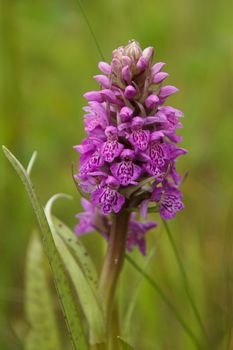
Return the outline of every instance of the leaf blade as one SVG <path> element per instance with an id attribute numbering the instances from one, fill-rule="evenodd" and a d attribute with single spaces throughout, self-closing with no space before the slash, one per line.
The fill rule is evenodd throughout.
<path id="1" fill-rule="evenodd" d="M 62 262 L 56 248 L 43 208 L 39 201 L 33 185 L 25 169 L 15 156 L 4 146 L 2 146 L 5 155 L 15 170 L 25 187 L 37 218 L 38 224 L 39 224 L 44 248 L 52 270 L 55 283 L 66 321 L 67 327 L 75 350 L 88 350 L 88 345 L 81 322 L 80 318 L 78 314 L 75 302 L 70 289 L 69 282 L 62 265 Z"/>
<path id="2" fill-rule="evenodd" d="M 86 251 L 81 243 L 71 230 L 62 223 L 62 227 L 60 221 L 51 214 L 52 206 L 57 198 L 61 197 L 61 194 L 52 197 L 48 202 L 45 208 L 45 212 L 53 235 L 56 246 L 66 268 L 73 283 L 76 292 L 79 297 L 81 306 L 85 315 L 90 328 L 90 343 L 95 344 L 104 343 L 106 339 L 106 327 L 104 315 L 98 299 L 96 285 L 93 286 L 93 281 L 90 275 L 86 275 L 88 269 L 87 264 L 92 262 L 89 256 L 85 255 Z M 73 246 L 72 242 L 75 237 L 78 244 L 75 247 L 78 257 L 79 265 L 76 261 L 74 257 L 71 253 Z M 65 229 L 66 241 L 63 240 L 64 236 L 64 227 Z M 60 234 L 62 230 L 63 235 Z M 85 266 L 81 265 L 85 264 Z"/>

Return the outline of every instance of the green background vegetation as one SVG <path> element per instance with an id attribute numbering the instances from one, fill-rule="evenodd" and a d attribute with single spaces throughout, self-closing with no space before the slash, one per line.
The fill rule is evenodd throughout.
<path id="1" fill-rule="evenodd" d="M 210 349 L 233 349 L 233 338 L 228 347 L 229 332 L 232 322 L 232 298 L 233 294 L 232 277 L 233 173 L 232 151 L 233 147 L 233 117 L 232 113 L 233 71 L 232 19 L 233 7 L 228 0 L 146 0 L 84 0 L 83 4 L 106 59 L 110 60 L 112 50 L 133 38 L 140 42 L 142 47 L 155 46 L 155 60 L 167 62 L 166 68 L 170 75 L 168 82 L 179 87 L 180 93 L 170 99 L 169 103 L 185 112 L 182 146 L 189 150 L 189 154 L 179 160 L 179 171 L 190 173 L 182 187 L 186 209 L 169 224 L 186 269 L 198 307 L 210 336 Z M 72 202 L 62 202 L 56 206 L 57 214 L 73 228 L 75 224 L 75 215 L 80 209 L 79 198 L 71 178 L 71 164 L 79 159 L 71 147 L 80 142 L 84 136 L 82 121 L 84 101 L 83 93 L 97 87 L 91 76 L 98 74 L 97 64 L 100 57 L 76 0 L 1 0 L 0 17 L 0 140 L 26 165 L 34 149 L 39 154 L 32 176 L 43 204 L 55 193 L 64 192 L 75 196 Z M 17 337 L 23 332 L 23 289 L 25 253 L 30 235 L 36 223 L 28 199 L 20 182 L 4 157 L 0 153 L 0 193 L 1 197 L 0 224 L 0 350 L 20 349 L 20 344 Z M 151 288 L 143 281 L 132 322 L 131 341 L 138 350 L 167 350 L 194 349 L 192 344 L 171 313 Z M 148 251 L 154 245 L 155 253 L 150 263 L 149 272 L 167 292 L 175 305 L 197 335 L 201 334 L 189 306 L 176 262 L 161 222 L 159 228 L 148 235 Z M 139 278 L 132 268 L 127 268 L 120 288 L 127 301 Z M 103 241 L 96 235 L 84 236 L 84 241 L 100 267 Z M 133 256 L 143 264 L 143 260 L 136 251 Z"/>

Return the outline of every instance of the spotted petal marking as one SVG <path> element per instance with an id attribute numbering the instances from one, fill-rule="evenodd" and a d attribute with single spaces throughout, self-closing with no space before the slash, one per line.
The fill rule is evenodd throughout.
<path id="1" fill-rule="evenodd" d="M 122 186 L 126 186 L 132 183 L 140 176 L 142 171 L 140 167 L 135 164 L 130 160 L 125 160 L 121 162 L 114 164 L 110 167 L 110 169 L 112 173 L 119 181 Z"/>
<path id="2" fill-rule="evenodd" d="M 138 149 L 142 151 L 144 151 L 147 149 L 150 138 L 150 132 L 149 130 L 145 130 L 139 129 L 137 130 L 133 130 L 132 134 L 130 135 L 129 140 L 134 146 L 137 150 Z"/>
<path id="3" fill-rule="evenodd" d="M 161 201 L 160 205 L 161 205 L 160 213 L 162 218 L 165 219 L 172 219 L 176 214 L 176 213 L 184 208 L 184 206 L 181 199 L 181 195 L 179 191 L 175 190 L 171 190 L 162 194 Z"/>
<path id="4" fill-rule="evenodd" d="M 124 147 L 122 144 L 121 144 L 116 140 L 109 140 L 104 143 L 102 151 L 103 152 L 103 156 L 105 161 L 110 163 L 111 162 L 117 157 L 119 156 Z"/>
<path id="5" fill-rule="evenodd" d="M 108 186 L 106 186 L 106 187 L 98 189 L 97 190 L 93 192 L 92 197 L 93 203 L 97 205 L 100 205 L 102 213 L 105 214 L 109 214 L 113 211 L 116 213 L 118 213 L 122 207 L 125 201 L 125 199 L 117 190 L 113 189 Z"/>

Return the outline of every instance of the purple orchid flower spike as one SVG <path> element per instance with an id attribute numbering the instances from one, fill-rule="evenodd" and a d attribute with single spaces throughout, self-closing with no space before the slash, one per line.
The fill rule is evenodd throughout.
<path id="1" fill-rule="evenodd" d="M 82 200 L 84 212 L 77 215 L 80 221 L 76 228 L 77 234 L 85 233 L 97 227 L 99 222 L 105 222 L 104 228 L 100 231 L 108 240 L 108 248 L 100 280 L 99 293 L 105 310 L 110 310 L 116 283 L 123 262 L 125 249 L 132 251 L 133 247 L 137 246 L 142 254 L 146 255 L 146 231 L 157 226 L 156 221 L 148 222 L 140 222 L 140 214 L 146 221 L 149 205 L 153 202 L 154 212 L 158 212 L 163 219 L 171 219 L 183 208 L 182 195 L 179 189 L 180 177 L 176 170 L 177 159 L 186 153 L 186 149 L 176 146 L 183 138 L 175 132 L 182 127 L 180 120 L 184 113 L 172 107 L 163 105 L 171 95 L 179 90 L 171 85 L 164 85 L 164 80 L 168 78 L 168 74 L 162 71 L 166 63 L 160 62 L 153 64 L 154 49 L 149 47 L 142 50 L 140 45 L 133 39 L 125 46 L 121 46 L 113 51 L 111 63 L 99 62 L 99 68 L 102 73 L 93 77 L 99 85 L 99 90 L 89 91 L 84 96 L 89 104 L 85 107 L 84 124 L 87 135 L 85 140 L 79 145 L 75 146 L 75 150 L 80 154 L 80 164 L 77 172 L 74 176 L 85 195 L 90 201 Z M 135 213 L 139 214 L 136 221 Z"/>

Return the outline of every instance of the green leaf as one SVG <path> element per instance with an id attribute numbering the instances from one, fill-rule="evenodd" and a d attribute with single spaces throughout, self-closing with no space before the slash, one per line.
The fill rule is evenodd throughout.
<path id="1" fill-rule="evenodd" d="M 128 186 L 127 188 L 123 189 L 121 189 L 121 193 L 128 198 L 133 194 L 134 194 L 142 188 L 142 187 L 156 179 L 156 177 L 154 176 L 147 178 L 138 183 L 138 185 Z"/>
<path id="2" fill-rule="evenodd" d="M 60 198 L 67 199 L 71 199 L 72 197 L 65 194 L 57 194 L 50 199 L 45 207 L 48 209 L 49 216 L 52 224 L 55 228 L 58 234 L 59 234 L 71 251 L 76 260 L 80 263 L 81 268 L 82 268 L 86 278 L 88 279 L 89 283 L 93 289 L 93 291 L 97 292 L 98 282 L 98 278 L 95 266 L 90 256 L 87 251 L 82 242 L 77 235 L 75 235 L 73 231 L 57 218 L 50 213 L 52 206 L 56 200 Z"/>
<path id="3" fill-rule="evenodd" d="M 37 157 L 37 151 L 34 151 L 28 164 L 26 171 L 29 176 L 30 176 L 31 172 Z"/>
<path id="4" fill-rule="evenodd" d="M 95 270 L 90 258 L 86 253 L 85 249 L 81 243 L 72 231 L 57 219 L 52 216 L 51 212 L 52 206 L 56 199 L 65 195 L 59 194 L 52 197 L 48 202 L 46 206 L 45 211 L 54 238 L 55 244 L 72 281 L 76 292 L 79 298 L 81 306 L 87 320 L 90 330 L 90 343 L 93 344 L 103 343 L 106 339 L 106 326 L 104 314 L 97 296 L 96 281 L 93 285 L 93 278 L 91 274 Z M 74 252 L 78 261 L 78 263 L 74 257 Z M 78 243 L 75 247 L 73 244 L 74 242 Z M 95 278 L 96 280 L 96 272 L 94 272 Z"/>
<path id="5" fill-rule="evenodd" d="M 45 256 L 42 249 L 42 246 L 37 234 L 33 234 L 30 241 L 27 252 L 26 267 L 26 281 L 25 305 L 26 317 L 30 328 L 25 340 L 25 350 L 61 350 L 62 346 L 59 339 L 59 335 L 51 292 L 47 281 Z"/>
<path id="6" fill-rule="evenodd" d="M 7 148 L 3 146 L 3 152 L 12 165 L 25 186 L 27 192 L 38 221 L 41 231 L 41 235 L 44 249 L 49 261 L 52 271 L 59 298 L 61 303 L 64 315 L 72 342 L 75 350 L 88 350 L 88 345 L 81 322 L 80 317 L 77 311 L 77 307 L 70 286 L 69 281 L 64 269 L 59 253 L 58 253 L 42 206 L 39 201 L 33 185 L 27 172 L 21 164 Z"/>
<path id="7" fill-rule="evenodd" d="M 120 350 L 133 350 L 133 347 L 129 344 L 125 342 L 122 338 L 118 337 L 117 340 L 118 338 L 118 342 Z"/>

